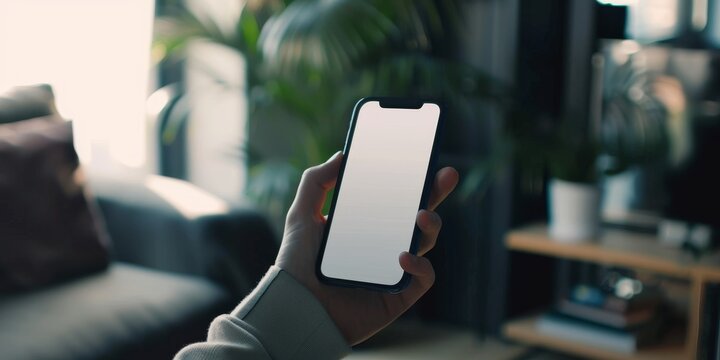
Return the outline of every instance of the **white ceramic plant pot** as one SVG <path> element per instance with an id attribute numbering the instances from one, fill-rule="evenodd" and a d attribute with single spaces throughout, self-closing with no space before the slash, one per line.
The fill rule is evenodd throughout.
<path id="1" fill-rule="evenodd" d="M 549 186 L 550 235 L 556 241 L 567 242 L 580 242 L 589 241 L 596 237 L 599 229 L 600 199 L 600 193 L 598 185 L 571 182 L 557 179 L 551 179 Z"/>

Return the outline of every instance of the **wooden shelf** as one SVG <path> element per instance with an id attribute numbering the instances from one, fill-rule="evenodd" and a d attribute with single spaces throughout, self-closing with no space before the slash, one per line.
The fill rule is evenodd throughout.
<path id="1" fill-rule="evenodd" d="M 607 229 L 597 239 L 582 243 L 570 243 L 553 240 L 548 235 L 547 227 L 543 225 L 534 225 L 509 232 L 506 238 L 506 245 L 509 249 L 560 258 L 650 271 L 669 276 L 688 280 L 691 285 L 689 294 L 688 327 L 685 337 L 685 347 L 679 346 L 670 349 L 642 351 L 635 355 L 619 354 L 593 348 L 540 334 L 534 328 L 534 318 L 508 323 L 505 328 L 506 336 L 520 341 L 549 347 L 572 353 L 595 358 L 622 359 L 672 359 L 695 358 L 697 353 L 705 287 L 707 282 L 720 282 L 720 251 L 696 259 L 686 252 L 661 245 L 655 236 L 619 230 Z"/>
<path id="2" fill-rule="evenodd" d="M 583 243 L 568 243 L 556 241 L 549 237 L 546 226 L 542 225 L 535 225 L 509 232 L 506 238 L 507 247 L 514 250 L 568 259 L 647 270 L 679 278 L 692 278 L 699 277 L 704 281 L 720 282 L 720 254 L 716 253 L 697 260 L 686 252 L 661 245 L 655 236 L 611 229 L 606 230 L 595 240 Z"/>
<path id="3" fill-rule="evenodd" d="M 536 324 L 539 317 L 529 317 L 511 321 L 506 323 L 503 328 L 503 333 L 505 337 L 527 344 L 555 349 L 561 351 L 574 355 L 596 359 L 629 360 L 674 360 L 687 359 L 687 353 L 682 344 L 665 344 L 653 347 L 641 348 L 638 352 L 630 354 L 615 352 L 604 349 L 566 340 L 550 335 L 544 334 L 538 330 Z"/>

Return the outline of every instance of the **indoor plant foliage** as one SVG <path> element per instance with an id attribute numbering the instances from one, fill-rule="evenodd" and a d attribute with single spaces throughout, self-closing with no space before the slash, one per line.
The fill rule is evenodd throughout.
<path id="1" fill-rule="evenodd" d="M 441 49 L 456 31 L 460 21 L 459 1 L 407 0 L 384 1 L 380 0 L 259 0 L 243 2 L 243 8 L 233 32 L 224 31 L 210 19 L 197 16 L 185 10 L 163 20 L 169 29 L 162 38 L 167 50 L 180 49 L 189 38 L 202 37 L 228 46 L 242 53 L 247 58 L 248 96 L 250 107 L 248 144 L 244 150 L 250 171 L 248 193 L 270 212 L 280 225 L 294 193 L 301 170 L 321 162 L 342 147 L 352 105 L 361 97 L 375 95 L 440 97 L 453 101 L 447 104 L 449 115 L 464 121 L 471 118 L 468 114 L 477 99 L 497 98 L 496 84 L 472 67 L 443 56 Z"/>

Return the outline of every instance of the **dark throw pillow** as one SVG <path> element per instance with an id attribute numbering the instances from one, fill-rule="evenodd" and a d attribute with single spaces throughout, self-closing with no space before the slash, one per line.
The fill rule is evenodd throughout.
<path id="1" fill-rule="evenodd" d="M 108 241 L 94 205 L 86 195 L 77 154 L 73 148 L 72 125 L 55 115 L 7 124 L 0 125 L 0 292 L 15 290 L 25 290 L 44 285 L 63 279 L 105 268 L 109 262 Z"/>
<path id="2" fill-rule="evenodd" d="M 29 119 L 57 114 L 54 94 L 50 85 L 44 84 L 39 85 L 21 86 L 12 88 L 7 92 L 0 95 L 0 124 L 14 122 Z"/>

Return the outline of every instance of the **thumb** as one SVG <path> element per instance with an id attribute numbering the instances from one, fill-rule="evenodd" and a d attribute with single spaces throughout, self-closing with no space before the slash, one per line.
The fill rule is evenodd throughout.
<path id="1" fill-rule="evenodd" d="M 339 171 L 343 152 L 339 151 L 324 163 L 310 168 L 304 171 L 295 199 L 288 213 L 288 218 L 322 217 L 321 211 L 324 203 L 327 191 L 334 187 Z"/>

